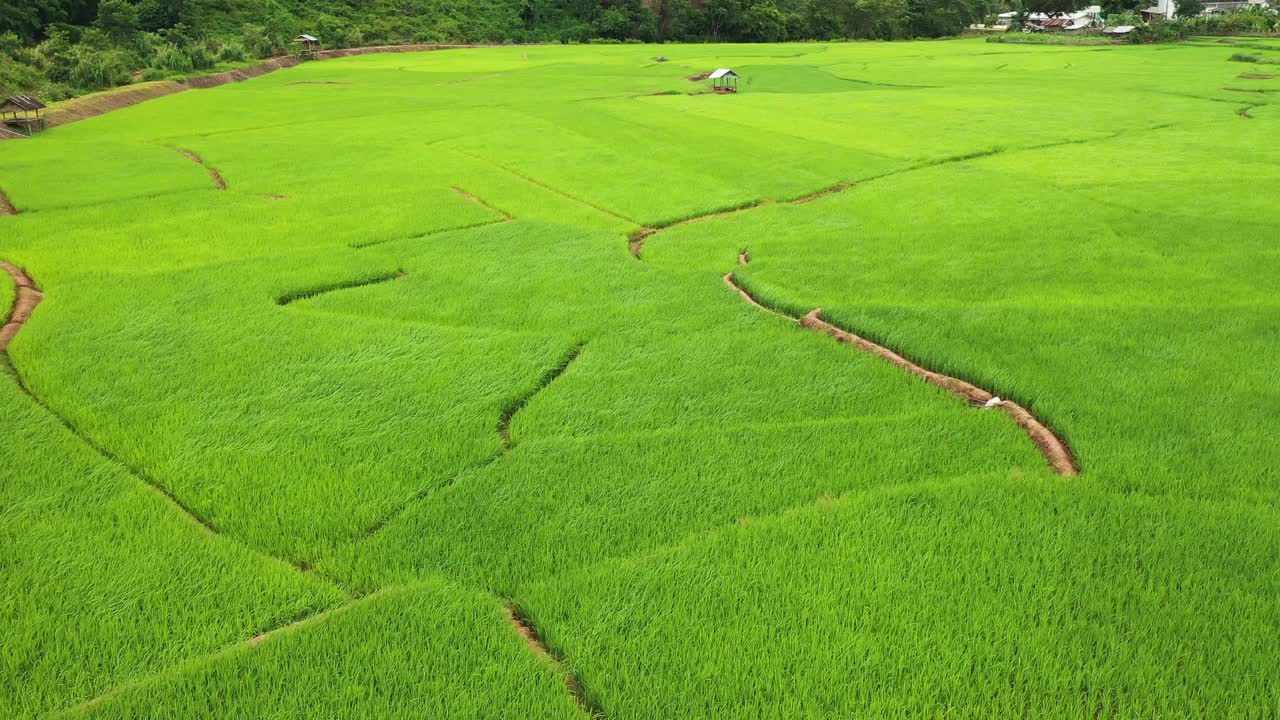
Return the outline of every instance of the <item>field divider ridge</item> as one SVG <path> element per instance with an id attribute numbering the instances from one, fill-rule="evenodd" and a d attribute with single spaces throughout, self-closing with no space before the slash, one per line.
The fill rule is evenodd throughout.
<path id="1" fill-rule="evenodd" d="M 793 322 L 806 329 L 824 334 L 843 344 L 886 361 L 898 368 L 952 394 L 973 407 L 986 409 L 998 408 L 1013 420 L 1026 433 L 1042 454 L 1052 471 L 1063 477 L 1074 477 L 1080 473 L 1078 462 L 1066 443 L 1024 407 L 1015 402 L 1003 399 L 990 392 L 971 383 L 925 368 L 894 351 L 848 330 L 835 326 L 821 317 L 821 308 L 816 308 L 802 317 L 796 317 L 767 306 L 738 283 L 732 272 L 723 276 L 723 281 L 746 301 L 755 307 Z M 744 264 L 747 259 L 745 251 L 738 260 Z"/>
<path id="2" fill-rule="evenodd" d="M 274 300 L 278 306 L 286 306 L 298 301 L 316 297 L 328 293 L 344 290 L 370 286 L 390 282 L 401 278 L 407 275 L 403 269 L 397 269 L 392 272 L 380 274 L 367 278 L 332 283 L 298 290 L 290 291 L 279 296 Z"/>
<path id="3" fill-rule="evenodd" d="M 446 149 L 456 154 L 474 161 L 491 165 L 530 184 L 566 198 L 615 219 L 634 225 L 640 224 L 632 219 L 619 214 L 603 206 L 593 203 L 568 192 L 527 175 L 499 162 L 446 145 L 443 145 Z"/>
<path id="4" fill-rule="evenodd" d="M 207 534 L 232 542 L 267 560 L 285 564 L 304 574 L 311 574 L 311 568 L 305 563 L 275 555 L 233 536 L 226 535 L 219 531 L 213 523 L 179 498 L 176 494 L 141 468 L 130 463 L 92 438 L 70 419 L 56 410 L 30 388 L 8 351 L 9 344 L 33 313 L 44 296 L 25 269 L 0 260 L 0 269 L 10 275 L 17 289 L 14 305 L 0 333 L 0 363 L 11 377 L 21 392 L 58 422 L 62 427 L 110 464 L 118 466 L 159 497 L 186 520 Z M 349 594 L 330 579 L 323 579 L 345 594 Z"/>
<path id="5" fill-rule="evenodd" d="M 508 602 L 503 604 L 503 609 L 510 623 L 526 642 L 531 652 L 538 657 L 544 658 L 561 673 L 566 686 L 579 710 L 584 716 L 593 720 L 603 720 L 606 716 L 602 709 L 590 696 L 585 689 L 579 677 L 566 666 L 560 654 L 552 651 L 547 645 L 527 615 L 514 603 Z"/>
<path id="6" fill-rule="evenodd" d="M 580 356 L 586 343 L 578 343 L 551 368 L 543 374 L 529 391 L 510 402 L 501 412 L 497 426 L 497 432 L 503 447 L 504 454 L 509 453 L 513 446 L 510 436 L 510 427 L 516 415 L 538 395 L 566 372 L 571 364 Z"/>
<path id="7" fill-rule="evenodd" d="M 14 216 L 18 214 L 18 210 L 16 208 L 11 202 L 5 192 L 0 187 L 0 216 Z"/>
<path id="8" fill-rule="evenodd" d="M 406 589 L 401 585 L 391 585 L 361 596 L 354 597 L 341 604 L 326 610 L 309 612 L 259 633 L 247 639 L 237 641 L 210 653 L 186 659 L 150 675 L 127 682 L 62 712 L 62 716 L 78 716 L 98 705 L 134 688 L 144 687 L 172 673 L 191 668 L 197 668 L 239 651 L 256 648 L 273 639 L 342 615 L 354 608 L 388 594 Z"/>
<path id="9" fill-rule="evenodd" d="M 205 167 L 217 190 L 227 190 L 227 185 L 224 179 L 217 170 L 207 165 L 201 157 L 195 153 L 180 147 L 174 147 L 177 152 L 193 162 Z"/>

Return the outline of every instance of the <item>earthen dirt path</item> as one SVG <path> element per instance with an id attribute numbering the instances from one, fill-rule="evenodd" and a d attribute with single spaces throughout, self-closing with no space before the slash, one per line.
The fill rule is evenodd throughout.
<path id="1" fill-rule="evenodd" d="M 226 190 L 227 186 L 225 181 L 217 170 L 207 166 L 202 158 L 193 152 L 177 146 L 176 151 L 195 163 L 205 167 L 215 186 L 219 190 Z"/>
<path id="2" fill-rule="evenodd" d="M 527 617 L 514 604 L 505 604 L 504 610 L 511 624 L 525 641 L 534 654 L 545 658 L 562 673 L 566 685 L 583 716 L 594 719 L 601 719 L 605 717 L 602 709 L 589 700 L 582 686 L 581 682 L 549 649 Z"/>
<path id="3" fill-rule="evenodd" d="M 1040 451 L 1053 471 L 1062 477 L 1073 477 L 1079 473 L 1079 467 L 1070 448 L 1047 427 L 1022 406 L 1012 401 L 1002 399 L 990 392 L 965 381 L 927 369 L 892 350 L 830 323 L 821 317 L 821 308 L 817 308 L 800 318 L 787 315 L 765 305 L 754 297 L 735 280 L 732 272 L 723 277 L 725 283 L 756 308 L 775 314 L 808 329 L 828 335 L 837 341 L 884 360 L 898 368 L 950 393 L 975 407 L 1000 409 L 1021 427 Z M 748 256 L 743 252 L 738 261 L 745 265 Z"/>
<path id="4" fill-rule="evenodd" d="M 15 286 L 15 299 L 3 326 L 0 326 L 0 353 L 7 353 L 8 346 L 43 298 L 43 295 L 29 275 L 21 268 L 0 260 L 0 268 L 10 276 Z"/>

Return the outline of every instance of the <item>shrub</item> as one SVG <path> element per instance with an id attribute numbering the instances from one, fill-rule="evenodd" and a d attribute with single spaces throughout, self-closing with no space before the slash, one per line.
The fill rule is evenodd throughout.
<path id="1" fill-rule="evenodd" d="M 215 54 L 204 44 L 197 44 L 186 48 L 185 52 L 190 59 L 192 68 L 196 70 L 206 70 L 214 68 L 217 62 Z"/>
<path id="2" fill-rule="evenodd" d="M 194 69 L 191 58 L 186 52 L 174 45 L 166 45 L 157 49 L 150 62 L 151 67 L 167 71 L 171 73 L 191 73 Z"/>
<path id="3" fill-rule="evenodd" d="M 96 51 L 83 46 L 77 46 L 73 62 L 70 67 L 68 79 L 73 86 L 85 90 L 93 91 L 105 89 L 130 82 L 131 66 L 126 60 L 124 54 L 118 51 Z"/>
<path id="4" fill-rule="evenodd" d="M 217 53 L 217 59 L 221 62 L 242 62 L 247 60 L 249 54 L 242 42 L 232 42 L 224 43 Z"/>

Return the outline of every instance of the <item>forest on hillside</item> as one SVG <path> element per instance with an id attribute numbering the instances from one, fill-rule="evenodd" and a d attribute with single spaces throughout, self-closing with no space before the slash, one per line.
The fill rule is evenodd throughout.
<path id="1" fill-rule="evenodd" d="M 801 40 L 926 38 L 953 35 L 989 13 L 989 0 L 0 0 L 0 92 L 29 91 L 54 99 L 115 86 L 137 78 L 160 79 L 216 69 L 284 52 L 291 38 L 303 31 L 321 37 L 326 47 L 411 43 L 659 42 L 770 42 Z"/>

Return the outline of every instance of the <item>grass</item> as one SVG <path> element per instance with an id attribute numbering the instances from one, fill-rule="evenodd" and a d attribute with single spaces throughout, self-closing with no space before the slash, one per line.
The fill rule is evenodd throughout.
<path id="1" fill-rule="evenodd" d="M 0 146 L 0 183 L 22 214 L 0 219 L 0 258 L 25 267 L 47 295 L 8 353 L 24 385 L 0 384 L 0 476 L 0 638 L 0 716 L 581 717 L 565 675 L 608 717 L 1268 717 L 1280 704 L 1269 640 L 1280 630 L 1280 486 L 1270 441 L 1280 427 L 1276 317 L 1275 93 L 1241 94 L 1229 44 L 1197 42 L 1147 47 L 1031 47 L 960 42 L 713 46 L 633 46 L 511 47 L 322 60 L 232 85 L 177 94 Z M 749 306 L 719 280 L 728 271 L 765 303 L 799 315 L 812 311 L 924 364 L 1024 404 L 1072 445 L 1084 474 L 1057 478 L 1025 434 L 1001 413 L 975 409 L 881 361 Z M 745 76 L 738 96 L 703 95 L 689 75 L 732 66 Z M 531 621 L 560 665 L 530 650 L 503 610 L 512 603 Z M 643 227 L 660 228 L 633 259 L 626 238 Z M 307 617 L 309 621 L 251 645 L 250 638 Z M 177 497 L 190 518 L 147 484 Z"/>

